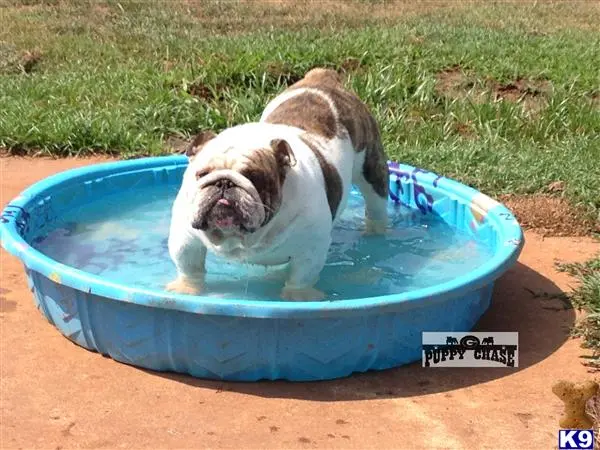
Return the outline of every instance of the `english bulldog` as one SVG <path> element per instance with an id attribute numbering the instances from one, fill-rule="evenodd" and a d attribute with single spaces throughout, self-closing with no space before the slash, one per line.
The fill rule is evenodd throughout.
<path id="1" fill-rule="evenodd" d="M 189 160 L 179 192 L 173 204 L 168 249 L 179 275 L 165 288 L 180 293 L 197 294 L 203 291 L 207 250 L 228 260 L 261 265 L 288 264 L 289 273 L 281 291 L 281 298 L 294 301 L 321 300 L 326 296 L 314 287 L 325 264 L 332 238 L 332 229 L 345 208 L 352 183 L 358 187 L 365 201 L 366 233 L 380 234 L 385 232 L 387 224 L 388 166 L 377 123 L 364 103 L 354 94 L 345 89 L 337 73 L 332 70 L 317 68 L 309 71 L 304 78 L 287 89 L 268 103 L 259 121 L 228 128 L 217 135 L 210 131 L 199 132 L 185 152 Z"/>

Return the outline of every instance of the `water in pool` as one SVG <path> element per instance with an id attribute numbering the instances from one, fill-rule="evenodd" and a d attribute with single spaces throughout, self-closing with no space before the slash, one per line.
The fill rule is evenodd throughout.
<path id="1" fill-rule="evenodd" d="M 464 274 L 485 262 L 491 255 L 490 249 L 431 215 L 425 215 L 390 202 L 388 207 L 391 229 L 386 236 L 363 236 L 364 220 L 364 203 L 358 191 L 353 191 L 346 210 L 334 231 L 333 241 L 326 264 L 317 287 L 326 293 L 328 300 L 357 298 L 398 293 L 435 285 Z M 35 239 L 34 246 L 43 253 L 62 263 L 132 287 L 160 289 L 177 274 L 168 254 L 167 245 L 171 206 L 177 192 L 178 186 L 160 186 L 105 197 L 68 213 L 52 231 Z M 209 254 L 207 260 L 206 296 L 254 300 L 277 299 L 286 275 L 286 266 L 268 268 L 229 262 Z"/>

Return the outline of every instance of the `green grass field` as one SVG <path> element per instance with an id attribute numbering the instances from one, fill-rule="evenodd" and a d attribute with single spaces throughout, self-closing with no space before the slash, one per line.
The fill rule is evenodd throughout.
<path id="1" fill-rule="evenodd" d="M 346 76 L 346 83 L 366 101 L 378 119 L 389 157 L 452 177 L 492 195 L 551 192 L 551 184 L 559 180 L 570 203 L 595 220 L 600 213 L 600 2 L 518 2 L 381 2 L 377 1 L 317 2 L 150 1 L 0 0 L 0 148 L 10 154 L 48 154 L 61 156 L 108 152 L 126 157 L 171 152 L 169 143 L 207 128 L 218 129 L 258 118 L 267 101 L 314 66 L 338 68 Z M 597 261 L 574 270 L 584 282 L 574 299 L 593 313 L 589 342 L 599 349 L 600 278 Z"/>
<path id="2" fill-rule="evenodd" d="M 491 194 L 544 192 L 553 181 L 565 181 L 567 198 L 594 215 L 600 210 L 598 182 L 600 175 L 600 6 L 593 2 L 548 4 L 427 2 L 417 4 L 368 1 L 328 3 L 261 2 L 121 1 L 3 1 L 0 28 L 0 146 L 12 153 L 41 153 L 61 155 L 107 152 L 128 156 L 168 152 L 168 138 L 188 136 L 202 128 L 218 129 L 257 118 L 267 101 L 313 66 L 327 66 L 344 70 L 348 83 L 372 108 L 381 126 L 387 150 L 392 158 L 452 176 Z"/>

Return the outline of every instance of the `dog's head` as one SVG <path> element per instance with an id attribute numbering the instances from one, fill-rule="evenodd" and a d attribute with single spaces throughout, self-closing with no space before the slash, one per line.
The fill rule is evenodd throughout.
<path id="1" fill-rule="evenodd" d="M 239 136 L 234 140 L 209 132 L 202 132 L 196 136 L 186 153 L 190 161 L 184 182 L 190 206 L 189 220 L 192 227 L 205 232 L 212 241 L 220 241 L 228 236 L 250 234 L 267 224 L 279 210 L 281 203 L 283 186 L 288 170 L 295 162 L 294 154 L 286 140 L 277 139 L 271 140 L 268 145 L 256 147 L 251 145 Z"/>

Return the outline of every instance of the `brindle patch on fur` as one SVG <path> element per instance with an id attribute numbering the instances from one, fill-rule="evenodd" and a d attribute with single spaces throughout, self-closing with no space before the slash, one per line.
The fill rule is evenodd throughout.
<path id="1" fill-rule="evenodd" d="M 342 79 L 338 73 L 335 70 L 323 68 L 313 68 L 307 72 L 303 78 L 296 83 L 317 83 L 321 86 L 326 85 L 342 85 Z"/>
<path id="2" fill-rule="evenodd" d="M 387 198 L 389 187 L 389 174 L 387 164 L 387 158 L 381 140 L 378 124 L 364 103 L 353 93 L 345 89 L 338 74 L 334 70 L 317 68 L 309 71 L 303 79 L 288 89 L 309 88 L 318 89 L 331 98 L 337 110 L 339 120 L 347 131 L 356 152 L 366 151 L 363 169 L 363 177 L 371 184 L 378 195 Z"/>
<path id="3" fill-rule="evenodd" d="M 366 150 L 368 146 L 376 141 L 380 140 L 380 133 L 376 122 L 365 104 L 353 93 L 345 89 L 338 74 L 334 71 L 329 69 L 313 69 L 307 73 L 304 78 L 290 87 L 289 90 L 304 88 L 310 88 L 317 89 L 327 95 L 333 102 L 337 111 L 339 121 L 346 129 L 355 151 L 360 152 Z"/>
<path id="4" fill-rule="evenodd" d="M 335 137 L 338 133 L 338 128 L 336 118 L 327 101 L 317 94 L 307 92 L 289 99 L 280 105 L 266 118 L 265 122 L 275 124 L 283 124 L 293 126 L 301 129 L 307 132 L 321 135 L 328 139 Z"/>
<path id="5" fill-rule="evenodd" d="M 367 147 L 363 168 L 363 175 L 367 182 L 370 183 L 377 194 L 382 197 L 387 198 L 389 191 L 389 171 L 386 157 L 381 142 L 377 141 L 374 145 Z"/>
<path id="6" fill-rule="evenodd" d="M 256 189 L 260 197 L 265 209 L 265 217 L 263 226 L 271 220 L 278 210 L 281 204 L 282 196 L 282 189 L 290 163 L 290 159 L 289 155 L 281 154 L 289 149 L 287 143 L 282 147 L 288 147 L 281 149 L 279 142 L 272 144 L 273 148 L 256 149 L 245 165 L 238 171 L 245 177 L 249 179 Z"/>
<path id="7" fill-rule="evenodd" d="M 322 171 L 325 183 L 326 194 L 332 217 L 332 221 L 335 217 L 342 198 L 343 186 L 341 177 L 336 168 L 326 160 L 322 153 L 317 147 L 316 143 L 312 142 L 306 136 L 301 136 L 302 141 L 311 149 L 318 161 Z"/>

